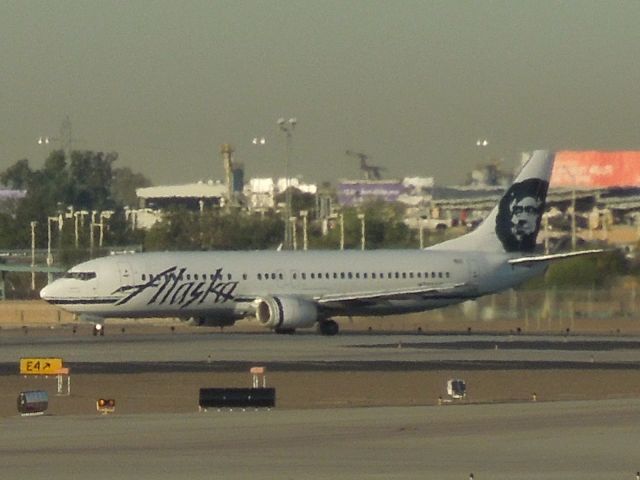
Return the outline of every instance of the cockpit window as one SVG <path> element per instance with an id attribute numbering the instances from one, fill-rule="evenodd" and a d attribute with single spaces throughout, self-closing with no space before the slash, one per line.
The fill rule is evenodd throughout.
<path id="1" fill-rule="evenodd" d="M 64 277 L 65 278 L 71 278 L 86 281 L 97 277 L 95 272 L 67 272 Z"/>

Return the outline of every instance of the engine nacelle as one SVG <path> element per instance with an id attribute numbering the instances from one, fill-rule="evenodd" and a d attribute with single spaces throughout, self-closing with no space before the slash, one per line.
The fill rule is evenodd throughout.
<path id="1" fill-rule="evenodd" d="M 318 318 L 317 306 L 311 302 L 297 297 L 289 296 L 269 296 L 258 299 L 256 310 L 256 317 L 260 324 L 271 329 L 286 329 L 305 328 L 312 327 L 316 322 Z"/>

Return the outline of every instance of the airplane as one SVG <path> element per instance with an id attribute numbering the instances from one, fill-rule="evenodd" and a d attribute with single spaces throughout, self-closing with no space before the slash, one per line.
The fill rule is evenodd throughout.
<path id="1" fill-rule="evenodd" d="M 572 256 L 601 252 L 597 250 L 541 255 L 534 254 L 555 154 L 539 149 L 533 153 L 512 184 L 485 220 L 474 230 L 457 238 L 423 249 L 351 251 L 235 251 L 152 252 L 117 255 L 91 260 L 72 267 L 63 277 L 52 282 L 40 291 L 41 298 L 52 304 L 99 324 L 106 318 L 170 317 L 195 321 L 198 325 L 227 326 L 242 318 L 255 319 L 261 325 L 278 333 L 287 333 L 316 326 L 322 335 L 337 335 L 340 326 L 333 318 L 347 316 L 374 316 L 425 311 L 471 300 L 516 286 L 545 271 L 551 261 Z"/>

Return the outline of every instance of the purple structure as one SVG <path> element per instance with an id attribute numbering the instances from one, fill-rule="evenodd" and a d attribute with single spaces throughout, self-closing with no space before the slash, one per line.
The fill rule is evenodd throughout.
<path id="1" fill-rule="evenodd" d="M 394 180 L 384 180 L 382 181 L 343 181 L 338 184 L 338 200 L 341 205 L 346 206 L 353 206 L 361 204 L 364 202 L 379 199 L 389 202 L 397 201 L 399 196 L 406 190 L 400 181 Z"/>

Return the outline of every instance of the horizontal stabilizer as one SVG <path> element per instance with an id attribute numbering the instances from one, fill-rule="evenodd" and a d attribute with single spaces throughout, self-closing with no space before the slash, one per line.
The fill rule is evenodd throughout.
<path id="1" fill-rule="evenodd" d="M 541 262 L 546 262 L 578 256 L 601 253 L 605 251 L 604 249 L 591 249 L 593 250 L 588 250 L 554 254 L 550 254 L 535 256 L 529 256 L 516 258 L 508 260 L 508 263 L 512 265 L 524 265 L 524 266 Z"/>

